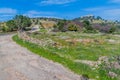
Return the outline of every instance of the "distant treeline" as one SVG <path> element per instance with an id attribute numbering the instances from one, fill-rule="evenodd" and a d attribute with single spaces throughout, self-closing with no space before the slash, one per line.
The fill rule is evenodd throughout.
<path id="1" fill-rule="evenodd" d="M 96 33 L 100 32 L 105 33 L 110 33 L 119 32 L 120 30 L 120 25 L 117 24 L 112 22 L 110 23 L 93 23 L 88 20 L 82 20 L 84 21 L 76 20 L 70 21 L 64 20 L 59 21 L 55 26 L 54 24 L 54 30 L 52 31 L 57 31 L 55 32 L 60 31 L 64 32 L 69 31 L 83 32 L 88 33 Z"/>

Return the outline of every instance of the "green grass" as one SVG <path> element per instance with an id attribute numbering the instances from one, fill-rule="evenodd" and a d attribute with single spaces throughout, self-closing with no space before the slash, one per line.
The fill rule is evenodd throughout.
<path id="1" fill-rule="evenodd" d="M 46 38 L 53 40 L 53 41 L 62 44 L 59 46 L 63 46 L 61 48 L 57 47 L 54 47 L 50 45 L 44 46 L 42 46 L 19 39 L 18 36 L 14 36 L 13 39 L 16 42 L 22 46 L 27 48 L 28 50 L 32 51 L 32 52 L 37 54 L 50 60 L 54 60 L 52 61 L 57 62 L 63 65 L 72 71 L 78 74 L 83 75 L 87 75 L 91 78 L 93 78 L 97 80 L 118 80 L 116 79 L 112 79 L 108 77 L 106 77 L 106 72 L 101 68 L 93 70 L 90 66 L 87 65 L 82 63 L 77 63 L 73 61 L 76 60 L 87 60 L 96 61 L 101 56 L 106 56 L 110 57 L 112 56 L 119 55 L 120 53 L 120 45 L 117 43 L 115 43 L 113 44 L 106 41 L 107 40 L 111 39 L 116 41 L 116 42 L 120 40 L 120 37 L 118 37 L 111 35 L 93 34 L 73 33 L 67 32 L 69 33 L 63 33 L 59 32 L 61 33 L 48 34 L 44 33 L 38 34 L 31 34 L 30 36 L 43 41 L 47 39 Z M 82 43 L 78 42 L 77 43 L 76 45 L 70 43 L 65 41 L 65 39 L 67 38 L 74 39 L 88 39 L 101 40 L 105 42 L 103 43 L 89 43 L 86 45 Z M 99 78 L 95 78 L 98 76 L 99 76 Z M 63 37 L 67 37 L 65 38 Z"/>
<path id="2" fill-rule="evenodd" d="M 55 42 L 61 43 L 60 44 L 65 47 L 63 47 L 59 49 L 58 47 L 49 46 L 49 45 L 44 48 L 47 48 L 48 51 L 56 53 L 60 56 L 65 56 L 63 57 L 68 58 L 74 60 L 78 59 L 83 60 L 91 60 L 95 61 L 99 59 L 98 58 L 101 56 L 109 56 L 109 57 L 120 54 L 119 51 L 120 53 L 120 45 L 118 43 L 112 44 L 106 41 L 109 40 L 115 40 L 117 43 L 120 39 L 120 37 L 112 36 L 114 35 L 109 35 L 93 34 L 73 33 L 75 32 L 71 33 L 69 32 L 67 33 L 57 33 L 53 35 L 54 34 L 47 34 L 33 35 L 32 33 L 31 37 L 33 37 L 37 39 L 42 40 L 44 41 L 47 37 L 48 38 L 54 41 Z M 77 42 L 77 44 L 75 45 L 65 41 L 66 40 L 62 38 L 65 37 L 67 37 L 71 39 L 90 39 L 103 41 L 102 45 L 101 43 L 97 43 L 93 42 L 94 43 L 89 43 L 86 45 L 82 44 L 84 43 Z"/>

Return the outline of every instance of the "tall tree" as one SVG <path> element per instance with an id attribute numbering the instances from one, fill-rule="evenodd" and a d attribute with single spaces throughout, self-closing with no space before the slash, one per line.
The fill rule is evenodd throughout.
<path id="1" fill-rule="evenodd" d="M 66 22 L 66 20 L 60 20 L 57 24 L 59 30 L 62 31 L 63 31 L 64 26 Z"/>
<path id="2" fill-rule="evenodd" d="M 90 22 L 85 20 L 84 22 L 83 20 L 83 22 L 85 29 L 89 31 L 89 30 L 93 30 L 92 26 L 91 26 Z"/>
<path id="3" fill-rule="evenodd" d="M 114 33 L 116 30 L 116 26 L 115 28 L 114 26 L 110 28 L 109 33 Z"/>
<path id="4" fill-rule="evenodd" d="M 19 31 L 20 30 L 25 30 L 25 28 L 30 26 L 31 25 L 31 21 L 30 18 L 22 15 L 16 15 L 14 18 L 15 23 Z"/>
<path id="5" fill-rule="evenodd" d="M 16 30 L 17 28 L 15 24 L 14 20 L 10 20 L 6 22 L 6 26 L 8 27 L 10 31 Z"/>
<path id="6" fill-rule="evenodd" d="M 99 16 L 97 16 L 96 18 L 97 20 L 101 20 L 103 19 Z"/>

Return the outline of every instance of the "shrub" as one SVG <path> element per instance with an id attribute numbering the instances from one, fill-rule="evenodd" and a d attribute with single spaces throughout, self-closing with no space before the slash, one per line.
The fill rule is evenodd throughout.
<path id="1" fill-rule="evenodd" d="M 90 29 L 92 32 L 93 28 L 90 23 L 89 21 L 83 21 L 83 24 L 85 25 L 83 25 L 85 29 L 89 31 Z"/>
<path id="2" fill-rule="evenodd" d="M 61 20 L 57 23 L 58 29 L 59 30 L 63 32 L 65 31 L 64 27 L 67 21 L 65 20 Z"/>
<path id="3" fill-rule="evenodd" d="M 9 32 L 10 30 L 10 28 L 6 27 L 2 27 L 2 31 L 5 32 Z"/>
<path id="4" fill-rule="evenodd" d="M 72 24 L 68 27 L 69 32 L 70 31 L 78 31 L 77 26 Z"/>
<path id="5" fill-rule="evenodd" d="M 17 28 L 15 24 L 14 20 L 10 20 L 6 22 L 6 27 L 7 25 L 10 31 L 17 30 Z"/>
<path id="6" fill-rule="evenodd" d="M 109 31 L 109 33 L 114 33 L 116 31 L 116 27 L 111 27 Z"/>

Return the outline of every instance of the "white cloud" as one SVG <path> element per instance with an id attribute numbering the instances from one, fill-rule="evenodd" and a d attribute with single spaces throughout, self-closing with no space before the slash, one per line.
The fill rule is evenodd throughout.
<path id="1" fill-rule="evenodd" d="M 53 14 L 53 12 L 48 12 L 40 11 L 30 10 L 32 11 L 28 11 L 27 13 L 32 14 Z"/>
<path id="2" fill-rule="evenodd" d="M 105 10 L 107 8 L 103 7 L 97 7 L 93 8 L 87 8 L 83 10 L 86 11 L 94 11 L 103 10 L 101 9 Z"/>
<path id="3" fill-rule="evenodd" d="M 8 8 L 0 8 L 0 14 L 16 14 L 17 12 L 17 10 L 16 9 Z"/>
<path id="4" fill-rule="evenodd" d="M 17 10 L 16 9 L 8 8 L 0 8 L 0 21 L 5 21 L 11 19 L 17 14 Z"/>
<path id="5" fill-rule="evenodd" d="M 52 12 L 40 11 L 31 10 L 29 11 L 24 14 L 25 16 L 34 17 L 38 17 L 47 16 L 51 16 L 55 14 L 56 13 Z"/>
<path id="6" fill-rule="evenodd" d="M 118 8 L 112 8 L 114 9 L 103 10 L 103 15 L 108 18 L 112 20 L 120 20 L 120 9 Z M 102 13 L 101 12 L 101 14 L 102 14 Z"/>
<path id="7" fill-rule="evenodd" d="M 120 9 L 116 8 L 117 9 L 109 9 L 103 12 L 108 14 L 111 15 L 115 15 L 113 16 L 118 15 L 120 15 Z"/>
<path id="8" fill-rule="evenodd" d="M 104 18 L 112 20 L 117 20 L 118 19 L 119 21 L 120 15 L 120 9 L 119 8 L 107 7 L 99 7 L 95 8 L 88 8 L 83 10 L 86 11 L 88 13 L 92 14 L 103 17 Z"/>
<path id="9" fill-rule="evenodd" d="M 75 1 L 77 0 L 44 0 L 40 2 L 40 4 L 49 5 L 57 4 L 57 5 L 70 3 Z"/>

